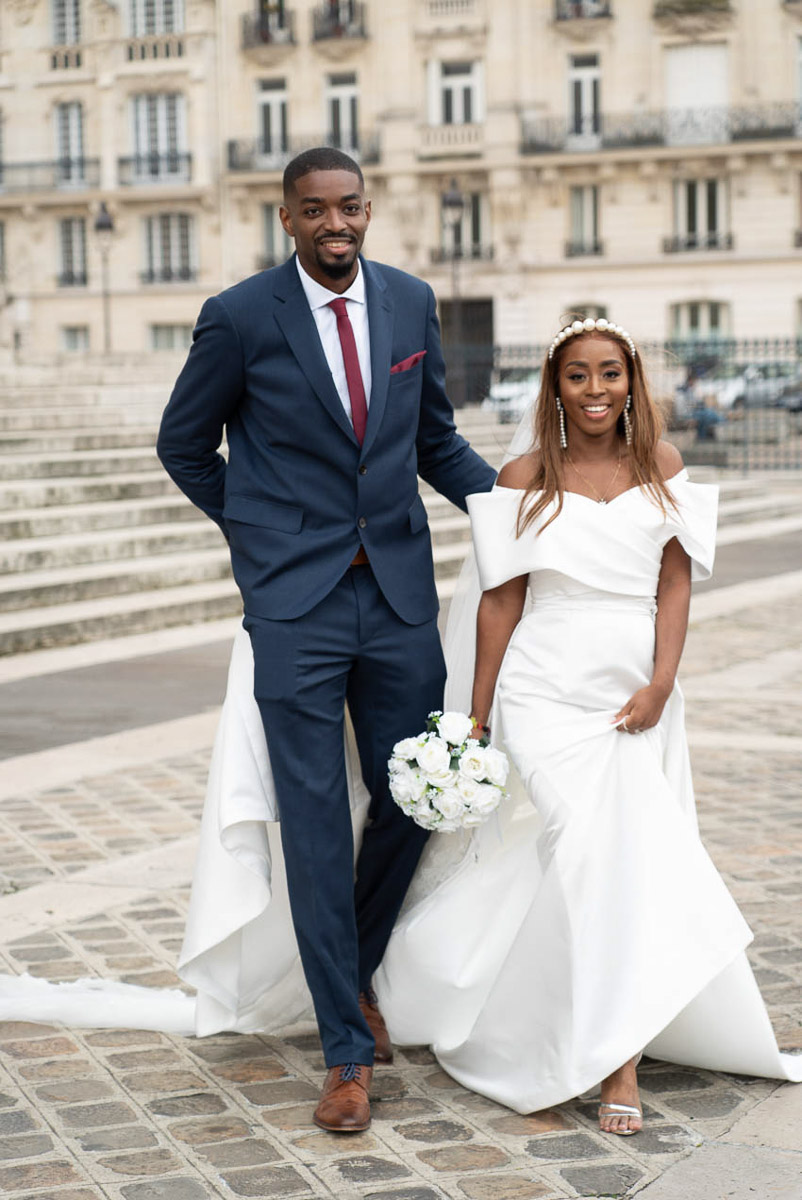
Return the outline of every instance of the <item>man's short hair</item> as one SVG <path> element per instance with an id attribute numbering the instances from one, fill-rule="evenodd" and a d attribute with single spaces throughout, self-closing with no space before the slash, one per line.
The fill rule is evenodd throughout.
<path id="1" fill-rule="evenodd" d="M 364 179 L 359 163 L 342 151 L 333 147 L 323 146 L 307 150 L 298 155 L 287 164 L 283 176 L 283 193 L 285 202 L 294 190 L 297 180 L 314 171 L 330 171 L 334 170 L 349 171 L 358 177 L 361 189 L 364 189 Z"/>

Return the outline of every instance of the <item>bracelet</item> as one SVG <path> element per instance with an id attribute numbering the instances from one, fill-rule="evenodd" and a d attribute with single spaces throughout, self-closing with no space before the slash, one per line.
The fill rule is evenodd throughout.
<path id="1" fill-rule="evenodd" d="M 477 721 L 472 715 L 471 717 L 472 727 L 479 730 L 485 735 L 489 736 L 491 732 L 490 726 Z"/>

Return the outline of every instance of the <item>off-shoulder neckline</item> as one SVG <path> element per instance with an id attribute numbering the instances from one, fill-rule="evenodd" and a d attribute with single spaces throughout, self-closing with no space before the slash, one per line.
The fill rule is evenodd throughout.
<path id="1" fill-rule="evenodd" d="M 576 497 L 588 501 L 598 507 L 609 507 L 617 501 L 630 493 L 643 490 L 642 485 L 633 485 L 602 504 L 594 498 L 572 490 L 565 490 L 563 495 Z M 687 468 L 683 466 L 676 474 L 664 481 L 668 487 L 687 474 Z M 493 490 L 524 494 L 527 489 L 512 488 L 496 483 Z"/>

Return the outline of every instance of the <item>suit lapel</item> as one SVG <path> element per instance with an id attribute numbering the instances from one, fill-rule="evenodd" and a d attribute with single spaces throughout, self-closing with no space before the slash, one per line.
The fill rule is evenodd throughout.
<path id="1" fill-rule="evenodd" d="M 381 274 L 373 265 L 363 259 L 362 265 L 366 283 L 371 357 L 371 392 L 365 436 L 362 449 L 365 454 L 375 439 L 385 411 L 390 375 L 394 313 L 394 307 Z"/>
<path id="2" fill-rule="evenodd" d="M 289 346 L 307 380 L 335 422 L 352 441 L 356 442 L 356 437 L 336 388 L 327 363 L 315 322 L 304 292 L 293 256 L 280 270 L 274 288 L 274 294 L 282 303 L 276 307 L 275 316 Z"/>

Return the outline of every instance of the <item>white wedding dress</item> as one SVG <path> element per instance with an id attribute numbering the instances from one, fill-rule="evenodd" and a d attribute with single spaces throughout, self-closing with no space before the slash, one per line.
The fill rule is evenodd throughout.
<path id="1" fill-rule="evenodd" d="M 394 1042 L 431 1045 L 444 1068 L 462 1083 L 519 1111 L 534 1111 L 581 1094 L 640 1050 L 677 1063 L 782 1079 L 802 1080 L 802 1058 L 781 1054 L 743 950 L 752 936 L 698 838 L 680 691 L 676 688 L 657 727 L 641 736 L 623 735 L 610 724 L 614 713 L 650 677 L 654 632 L 654 600 L 662 548 L 675 535 L 692 558 L 695 577 L 709 575 L 714 550 L 717 489 L 690 483 L 684 471 L 670 482 L 680 511 L 664 514 L 635 488 L 605 506 L 568 493 L 562 514 L 538 537 L 533 527 L 517 539 L 513 528 L 521 493 L 501 488 L 469 499 L 481 583 L 486 587 L 529 573 L 530 603 L 512 638 L 499 676 L 493 725 L 518 770 L 509 798 L 491 821 L 472 833 L 431 836 L 375 983 Z M 194 1005 L 179 993 L 161 993 L 97 981 L 55 986 L 40 980 L 0 978 L 0 1020 L 17 1016 L 85 1025 L 130 1024 L 208 1034 L 222 1030 L 277 1032 L 312 1013 L 290 918 L 269 759 L 253 689 L 253 663 L 248 635 L 241 629 L 236 638 L 210 772 L 190 909 L 178 973 L 198 992 Z M 471 559 L 461 600 L 453 601 L 445 647 L 449 673 L 446 707 L 468 709 L 478 585 L 470 589 Z M 346 738 L 356 842 L 368 805 L 352 738 Z"/>

